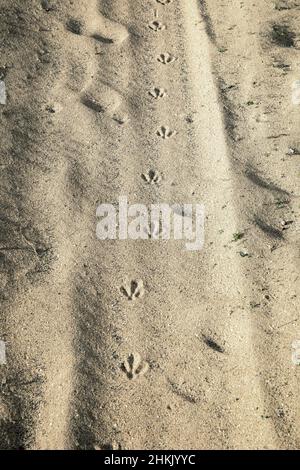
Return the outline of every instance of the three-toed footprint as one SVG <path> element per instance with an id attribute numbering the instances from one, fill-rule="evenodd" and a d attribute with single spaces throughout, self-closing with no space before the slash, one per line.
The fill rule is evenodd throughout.
<path id="1" fill-rule="evenodd" d="M 149 239 L 157 240 L 162 239 L 166 239 L 167 235 L 167 231 L 163 224 L 161 220 L 157 221 L 152 221 L 150 225 L 150 227 L 145 228 L 145 232 L 147 235 Z"/>
<path id="2" fill-rule="evenodd" d="M 142 178 L 149 184 L 157 184 L 161 181 L 161 177 L 157 171 L 150 169 L 147 173 L 143 174 L 142 173 Z"/>
<path id="3" fill-rule="evenodd" d="M 144 288 L 143 281 L 141 280 L 132 280 L 129 284 L 125 284 L 125 285 L 121 287 L 121 291 L 128 299 L 129 300 L 134 300 L 143 296 L 144 294 Z"/>
<path id="4" fill-rule="evenodd" d="M 157 20 L 154 20 L 156 21 L 152 21 L 149 25 L 149 28 L 156 32 L 161 31 L 166 29 L 166 25 Z"/>
<path id="5" fill-rule="evenodd" d="M 173 55 L 169 53 L 161 53 L 157 58 L 158 61 L 166 65 L 172 63 L 178 59 Z"/>
<path id="6" fill-rule="evenodd" d="M 173 131 L 167 127 L 163 126 L 161 128 L 157 130 L 157 135 L 164 139 L 166 139 L 170 138 L 176 134 L 176 132 L 175 130 Z"/>
<path id="7" fill-rule="evenodd" d="M 149 93 L 153 98 L 157 99 L 165 97 L 167 93 L 165 89 L 164 88 L 160 88 L 156 87 L 149 91 Z"/>
<path id="8" fill-rule="evenodd" d="M 130 380 L 134 380 L 144 375 L 147 371 L 149 367 L 147 362 L 142 360 L 140 354 L 136 353 L 131 353 L 128 357 L 123 363 L 121 367 L 122 369 Z"/>

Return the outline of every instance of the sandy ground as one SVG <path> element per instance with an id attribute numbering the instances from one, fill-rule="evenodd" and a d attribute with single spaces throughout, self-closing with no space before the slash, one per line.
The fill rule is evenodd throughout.
<path id="1" fill-rule="evenodd" d="M 0 293 L 1 297 L 0 338 L 5 347 L 0 368 L 0 449 L 296 449 L 300 447 L 299 368 L 292 360 L 292 343 L 299 338 L 299 245 L 297 241 L 299 200 L 300 108 L 293 99 L 293 83 L 300 78 L 300 1 L 174 0 L 0 0 L 0 78 L 2 82 L 1 135 Z M 183 250 L 182 241 L 120 240 L 99 241 L 96 237 L 96 209 L 99 203 L 116 203 L 123 194 L 132 203 L 202 203 L 206 211 L 204 250 L 191 252 Z M 144 287 L 132 301 L 123 293 L 136 280 Z M 148 185 L 143 176 L 153 169 L 160 180 Z M 175 132 L 166 140 L 156 132 L 163 127 Z M 161 98 L 149 94 L 156 87 Z"/>

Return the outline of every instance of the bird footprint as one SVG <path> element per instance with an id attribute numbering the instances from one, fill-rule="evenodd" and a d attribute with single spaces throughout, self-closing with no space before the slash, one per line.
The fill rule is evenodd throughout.
<path id="1" fill-rule="evenodd" d="M 148 173 L 142 175 L 142 178 L 149 184 L 157 184 L 160 182 L 161 178 L 159 174 L 159 173 L 152 169 L 148 171 Z"/>
<path id="2" fill-rule="evenodd" d="M 149 28 L 156 32 L 161 31 L 166 29 L 166 25 L 165 25 L 159 21 L 157 20 L 154 21 L 149 24 Z"/>
<path id="3" fill-rule="evenodd" d="M 128 357 L 123 363 L 122 365 L 122 369 L 130 380 L 134 380 L 140 377 L 146 373 L 149 367 L 147 362 L 143 361 L 141 357 L 138 353 L 131 353 Z"/>
<path id="4" fill-rule="evenodd" d="M 167 127 L 163 126 L 157 131 L 157 135 L 164 139 L 166 139 L 170 138 L 176 134 L 176 131 L 173 131 Z"/>
<path id="5" fill-rule="evenodd" d="M 162 98 L 166 96 L 166 90 L 162 88 L 157 88 L 156 86 L 153 90 L 149 91 L 149 94 L 156 99 Z"/>
<path id="6" fill-rule="evenodd" d="M 141 280 L 132 280 L 130 284 L 131 285 L 128 285 L 122 286 L 121 291 L 128 299 L 129 300 L 133 300 L 142 297 L 144 294 L 144 288 L 143 281 Z"/>
<path id="7" fill-rule="evenodd" d="M 172 63 L 178 59 L 170 53 L 162 53 L 164 54 L 160 54 L 157 59 L 158 61 L 164 64 L 168 64 Z"/>
<path id="8" fill-rule="evenodd" d="M 171 3 L 174 1 L 172 0 L 156 0 L 158 4 L 159 3 L 163 5 L 166 5 Z"/>
<path id="9" fill-rule="evenodd" d="M 145 233 L 148 235 L 149 239 L 153 239 L 157 240 L 161 238 L 164 239 L 167 234 L 167 232 L 164 227 L 162 222 L 161 220 L 159 221 L 152 221 L 149 228 L 145 228 Z"/>

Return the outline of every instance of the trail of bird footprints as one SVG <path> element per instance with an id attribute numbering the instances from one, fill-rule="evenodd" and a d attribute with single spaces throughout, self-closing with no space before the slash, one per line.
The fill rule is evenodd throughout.
<path id="1" fill-rule="evenodd" d="M 93 23 L 85 25 L 79 20 L 71 18 L 66 24 L 67 30 L 77 35 L 85 34 L 94 39 L 109 44 L 121 44 L 129 35 L 128 30 L 122 26 L 98 15 L 99 19 L 96 14 Z M 97 113 L 103 113 L 107 112 L 118 124 L 123 124 L 127 121 L 122 116 L 118 116 L 114 111 L 120 106 L 120 102 L 113 96 L 113 90 L 109 93 L 103 93 L 106 97 L 106 102 L 102 93 L 93 92 L 89 86 L 89 89 L 82 92 L 80 98 L 82 104 Z M 144 361 L 138 353 L 131 353 L 122 364 L 121 369 L 126 373 L 128 380 L 134 380 L 140 377 L 146 373 L 148 369 L 148 364 Z M 130 301 L 135 301 L 143 297 L 144 293 L 144 285 L 142 280 L 133 280 L 128 284 L 123 285 L 120 290 L 123 295 Z M 160 174 L 156 171 L 151 169 L 146 173 L 142 175 L 143 180 L 150 185 L 157 185 L 161 180 Z M 169 139 L 175 135 L 176 131 L 166 126 L 162 125 L 156 132 L 157 136 L 165 140 Z M 173 54 L 166 52 L 157 56 L 157 61 L 165 66 L 173 63 L 178 59 Z M 155 33 L 164 31 L 167 27 L 164 23 L 158 20 L 156 11 L 156 19 L 149 23 L 148 27 Z M 158 100 L 167 96 L 166 89 L 159 87 L 155 87 L 147 93 L 154 99 Z M 162 233 L 162 227 L 158 225 L 150 228 L 148 234 L 150 238 L 158 238 Z M 157 3 L 166 6 L 172 3 L 174 0 L 156 0 Z M 108 103 L 107 96 L 109 97 Z"/>

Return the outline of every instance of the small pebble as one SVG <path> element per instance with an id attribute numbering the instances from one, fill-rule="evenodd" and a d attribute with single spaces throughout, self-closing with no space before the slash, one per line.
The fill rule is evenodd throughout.
<path id="1" fill-rule="evenodd" d="M 289 148 L 287 154 L 290 155 L 300 155 L 300 151 L 298 149 L 294 148 Z"/>
<path id="2" fill-rule="evenodd" d="M 240 251 L 240 256 L 244 257 L 248 257 L 249 255 L 249 253 L 245 251 Z"/>

